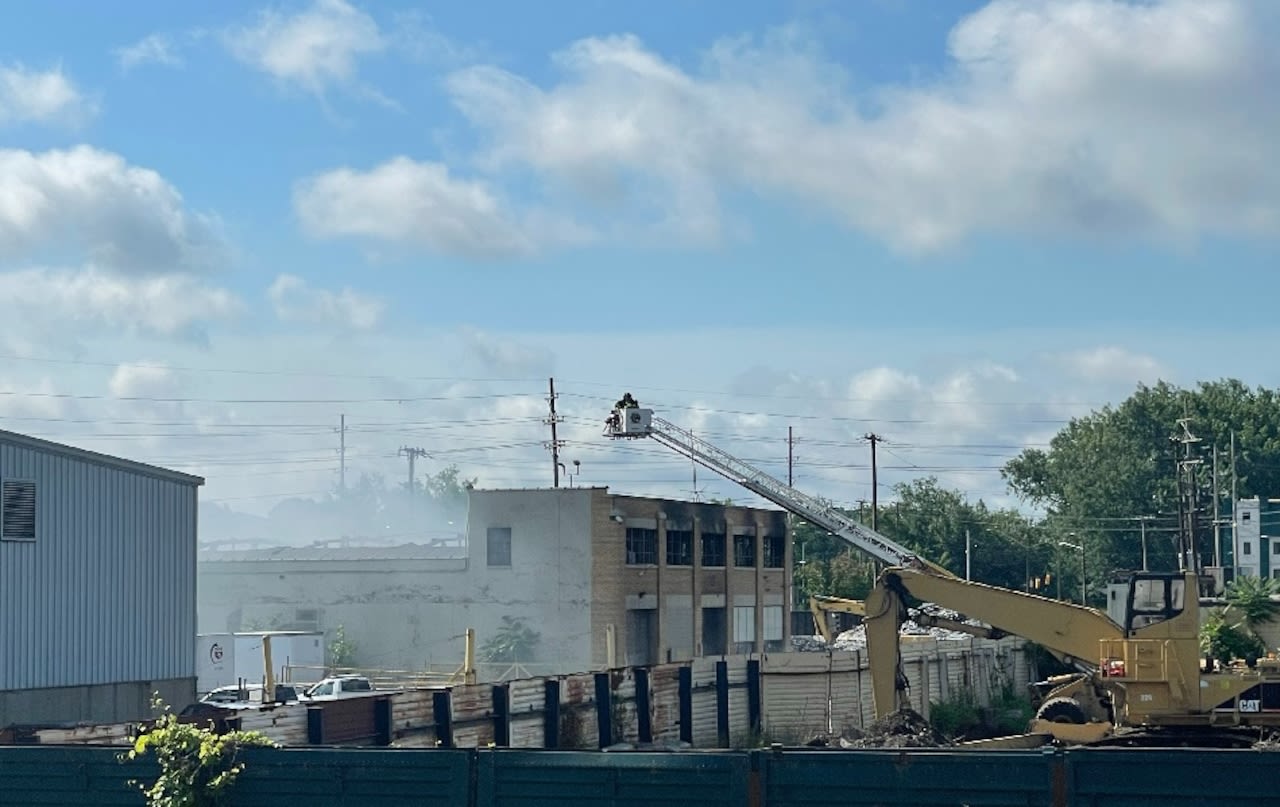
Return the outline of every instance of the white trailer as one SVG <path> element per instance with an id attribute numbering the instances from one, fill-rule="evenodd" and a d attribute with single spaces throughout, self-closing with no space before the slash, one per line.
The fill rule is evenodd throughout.
<path id="1" fill-rule="evenodd" d="M 323 633 L 295 631 L 263 631 L 255 632 L 201 634 L 197 636 L 197 693 L 202 695 L 220 687 L 242 683 L 263 685 L 267 678 L 267 661 L 264 649 L 269 636 L 271 665 L 275 682 L 297 679 L 310 683 L 323 677 L 326 663 L 327 646 Z M 289 675 L 290 668 L 305 668 L 309 674 Z"/>

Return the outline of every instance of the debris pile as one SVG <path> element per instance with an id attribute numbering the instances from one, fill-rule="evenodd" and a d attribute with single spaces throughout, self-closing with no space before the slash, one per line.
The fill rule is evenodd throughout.
<path id="1" fill-rule="evenodd" d="M 866 646 L 865 627 L 860 625 L 837 635 L 829 648 L 820 636 L 792 636 L 792 648 L 799 652 L 824 652 L 828 650 L 845 651 L 863 650 Z M 900 636 L 922 636 L 941 641 L 959 640 L 973 638 L 970 634 L 938 627 L 923 627 L 910 618 L 900 627 Z M 909 610 L 909 616 L 913 616 L 921 612 L 958 621 L 977 626 L 983 624 L 977 620 L 965 619 L 958 612 L 932 605 L 926 605 L 921 610 L 913 609 Z"/>
<path id="2" fill-rule="evenodd" d="M 952 744 L 933 728 L 923 716 L 908 707 L 904 707 L 877 720 L 864 729 L 849 726 L 845 726 L 838 736 L 819 735 L 805 744 L 811 747 L 835 747 L 847 749 L 924 748 L 948 747 Z"/>
<path id="3" fill-rule="evenodd" d="M 947 746 L 951 744 L 932 727 L 924 717 L 910 708 L 902 708 L 877 720 L 860 733 L 862 736 L 849 739 L 842 737 L 839 744 L 842 748 L 933 748 Z"/>

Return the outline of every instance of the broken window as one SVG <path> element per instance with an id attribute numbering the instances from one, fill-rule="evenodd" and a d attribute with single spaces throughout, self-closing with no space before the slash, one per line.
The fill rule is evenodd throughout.
<path id="1" fill-rule="evenodd" d="M 666 533 L 666 540 L 667 564 L 673 566 L 692 566 L 692 532 L 685 530 L 672 530 L 668 529 Z"/>
<path id="2" fill-rule="evenodd" d="M 701 536 L 701 549 L 702 553 L 701 564 L 705 567 L 722 567 L 726 565 L 726 537 L 724 533 L 712 532 L 703 532 Z"/>
<path id="3" fill-rule="evenodd" d="M 734 535 L 734 563 L 735 567 L 752 568 L 756 567 L 756 548 L 754 535 Z"/>
<path id="4" fill-rule="evenodd" d="M 782 536 L 765 536 L 764 541 L 764 566 L 767 568 L 783 568 L 785 563 L 785 538 Z"/>
<path id="5" fill-rule="evenodd" d="M 657 529 L 628 527 L 626 531 L 626 565 L 655 565 L 657 561 Z"/>

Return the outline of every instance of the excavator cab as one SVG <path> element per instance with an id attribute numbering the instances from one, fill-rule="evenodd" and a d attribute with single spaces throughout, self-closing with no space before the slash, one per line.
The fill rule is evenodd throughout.
<path id="1" fill-rule="evenodd" d="M 1181 614 L 1186 607 L 1187 581 L 1184 573 L 1163 573 L 1141 572 L 1131 576 L 1128 588 L 1124 625 L 1125 635 L 1132 637 L 1135 631 L 1173 618 Z"/>

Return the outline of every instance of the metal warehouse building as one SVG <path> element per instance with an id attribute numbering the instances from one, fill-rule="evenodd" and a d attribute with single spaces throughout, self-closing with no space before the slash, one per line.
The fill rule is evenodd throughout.
<path id="1" fill-rule="evenodd" d="M 179 709 L 194 697 L 196 616 L 197 500 L 201 478 L 0 430 L 0 728 L 17 724 L 135 720 L 149 715 L 150 694 L 155 690 Z"/>

